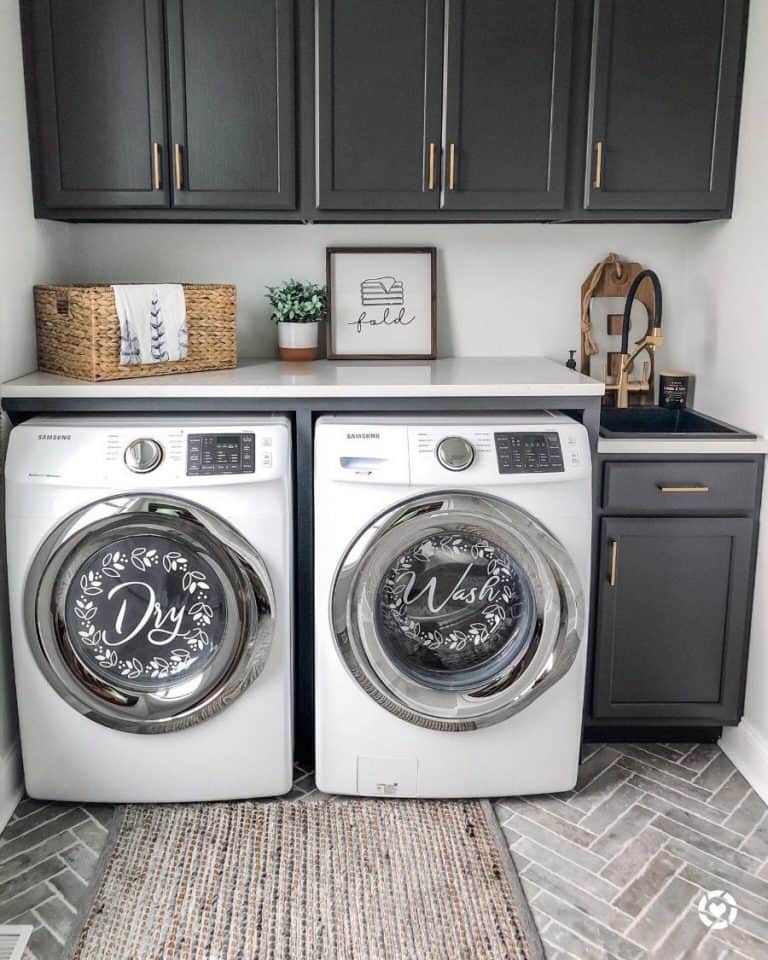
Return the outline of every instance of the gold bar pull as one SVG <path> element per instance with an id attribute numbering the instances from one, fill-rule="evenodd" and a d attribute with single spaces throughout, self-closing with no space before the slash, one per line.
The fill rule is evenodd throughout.
<path id="1" fill-rule="evenodd" d="M 159 142 L 152 142 L 152 189 L 158 191 L 162 189 L 161 154 L 161 146 Z"/>
<path id="2" fill-rule="evenodd" d="M 435 191 L 436 181 L 436 165 L 437 147 L 436 143 L 432 142 L 429 144 L 428 157 L 428 191 Z"/>
<path id="3" fill-rule="evenodd" d="M 182 148 L 181 144 L 177 143 L 174 146 L 174 166 L 175 188 L 178 191 L 183 189 L 183 169 Z"/>
<path id="4" fill-rule="evenodd" d="M 604 142 L 601 140 L 595 141 L 595 174 L 593 184 L 594 189 L 602 189 L 603 185 Z"/>
<path id="5" fill-rule="evenodd" d="M 611 540 L 609 546 L 609 574 L 608 579 L 610 587 L 615 587 L 617 582 L 618 543 L 618 540 Z"/>
<path id="6" fill-rule="evenodd" d="M 448 182 L 448 187 L 449 191 L 455 191 L 456 175 L 456 144 L 452 142 L 449 146 L 449 159 Z"/>
<path id="7" fill-rule="evenodd" d="M 707 484 L 684 485 L 665 485 L 659 484 L 658 489 L 663 494 L 705 494 L 710 492 L 710 488 Z"/>

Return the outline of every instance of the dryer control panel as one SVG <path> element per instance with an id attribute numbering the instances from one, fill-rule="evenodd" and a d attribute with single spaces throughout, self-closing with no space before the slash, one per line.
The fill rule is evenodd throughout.
<path id="1" fill-rule="evenodd" d="M 498 467 L 500 474 L 521 474 L 560 473 L 564 472 L 563 454 L 559 434 L 555 431 L 537 433 L 529 432 L 494 433 L 494 437 Z"/>
<path id="2" fill-rule="evenodd" d="M 187 438 L 186 475 L 191 476 L 205 476 L 255 473 L 255 433 L 190 433 Z"/>

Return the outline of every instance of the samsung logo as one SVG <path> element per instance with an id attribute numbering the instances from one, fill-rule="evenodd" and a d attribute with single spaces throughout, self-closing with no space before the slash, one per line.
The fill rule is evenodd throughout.
<path id="1" fill-rule="evenodd" d="M 71 434 L 56 434 L 50 433 L 48 434 L 42 433 L 37 435 L 37 440 L 71 440 Z"/>
<path id="2" fill-rule="evenodd" d="M 380 433 L 376 432 L 362 432 L 358 433 L 347 433 L 346 438 L 350 440 L 357 439 L 365 440 L 368 439 L 380 439 Z"/>

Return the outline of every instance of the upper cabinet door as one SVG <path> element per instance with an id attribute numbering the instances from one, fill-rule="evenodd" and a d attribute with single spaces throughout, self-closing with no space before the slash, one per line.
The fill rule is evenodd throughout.
<path id="1" fill-rule="evenodd" d="M 317 0 L 317 206 L 322 209 L 347 210 L 437 210 L 438 197 L 443 21 L 443 0 Z"/>
<path id="2" fill-rule="evenodd" d="M 168 61 L 171 125 L 171 175 L 174 207 L 228 210 L 290 209 L 295 207 L 294 61 L 293 0 L 167 0 Z"/>
<path id="3" fill-rule="evenodd" d="M 30 79 L 29 88 L 35 103 L 35 124 L 32 133 L 43 200 L 51 208 L 166 207 L 169 196 L 164 168 L 166 161 L 164 99 L 162 0 L 37 0 L 27 10 L 31 28 L 26 60 Z"/>
<path id="4" fill-rule="evenodd" d="M 746 9 L 744 0 L 595 0 L 595 12 L 585 207 L 596 210 L 726 210 L 730 207 L 737 132 Z"/>
<path id="5" fill-rule="evenodd" d="M 447 46 L 444 163 L 442 207 L 455 210 L 550 210 L 564 207 L 572 49 L 573 0 L 450 0 L 447 22 Z"/>

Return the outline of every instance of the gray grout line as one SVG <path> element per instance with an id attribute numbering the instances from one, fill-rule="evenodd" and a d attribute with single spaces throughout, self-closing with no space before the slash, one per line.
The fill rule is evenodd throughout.
<path id="1" fill-rule="evenodd" d="M 39 912 L 39 907 L 47 903 L 56 897 L 50 897 L 34 907 L 31 911 L 33 915 L 39 922 L 41 926 L 47 930 L 59 944 L 63 945 L 64 941 L 45 921 L 41 914 Z"/>
<path id="2" fill-rule="evenodd" d="M 630 933 L 645 916 L 664 893 L 668 887 L 678 875 L 685 865 L 681 863 L 675 873 L 668 877 L 662 886 L 649 900 L 627 929 L 625 936 Z M 665 931 L 662 937 L 657 941 L 653 945 L 649 952 L 653 953 L 667 936 L 670 931 Z M 641 943 L 637 945 L 642 947 Z M 636 943 L 636 941 L 631 942 Z"/>

